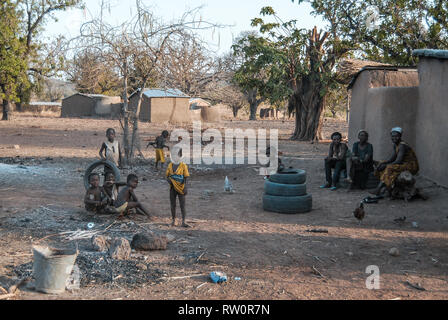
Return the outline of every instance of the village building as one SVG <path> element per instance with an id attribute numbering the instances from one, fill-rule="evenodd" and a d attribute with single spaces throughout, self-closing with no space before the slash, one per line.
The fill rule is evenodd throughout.
<path id="1" fill-rule="evenodd" d="M 115 117 L 120 113 L 121 107 L 121 98 L 117 96 L 109 96 L 98 94 L 87 94 L 77 93 L 73 95 L 63 99 L 62 104 L 61 117 L 85 117 L 94 116 L 105 117 Z"/>
<path id="2" fill-rule="evenodd" d="M 161 89 L 153 88 L 151 89 L 144 89 L 143 91 L 139 120 L 156 123 L 170 122 L 168 123 L 186 123 L 191 122 L 189 96 L 177 89 Z M 137 107 L 140 89 L 132 94 L 129 98 L 129 110 L 136 110 Z"/>
<path id="3" fill-rule="evenodd" d="M 415 50 L 413 54 L 420 57 L 418 67 L 368 66 L 361 69 L 355 76 L 349 86 L 351 93 L 349 128 L 349 142 L 350 146 L 357 141 L 358 130 L 364 129 L 369 132 L 369 140 L 374 146 L 374 160 L 386 160 L 392 152 L 392 144 L 390 138 L 390 132 L 391 128 L 398 126 L 403 128 L 403 140 L 408 142 L 416 151 L 420 166 L 419 174 L 444 186 L 448 186 L 448 172 L 444 166 L 448 155 L 448 143 L 443 138 L 446 134 L 448 119 L 448 91 L 446 87 L 448 80 L 448 51 L 423 49 L 425 50 Z"/>

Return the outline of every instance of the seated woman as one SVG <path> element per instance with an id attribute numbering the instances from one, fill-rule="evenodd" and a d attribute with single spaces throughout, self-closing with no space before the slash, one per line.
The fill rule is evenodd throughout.
<path id="1" fill-rule="evenodd" d="M 366 188 L 369 173 L 373 171 L 373 148 L 372 144 L 368 143 L 368 134 L 365 130 L 361 130 L 358 134 L 359 141 L 354 143 L 352 150 L 352 155 L 350 158 L 350 177 L 352 182 L 349 189 L 353 189 L 356 187 L 362 189 L 362 190 Z"/>
<path id="2" fill-rule="evenodd" d="M 374 174 L 380 178 L 380 182 L 376 189 L 372 193 L 379 195 L 383 193 L 386 189 L 390 192 L 394 187 L 395 181 L 402 171 L 409 171 L 414 175 L 418 173 L 419 169 L 418 161 L 414 150 L 405 142 L 401 140 L 402 134 L 402 129 L 398 127 L 392 129 L 391 134 L 391 139 L 394 144 L 394 152 L 390 159 L 386 161 L 380 162 Z"/>
<path id="3" fill-rule="evenodd" d="M 340 175 L 342 170 L 346 169 L 346 156 L 348 148 L 345 143 L 341 143 L 342 137 L 341 133 L 335 131 L 331 136 L 332 142 L 329 149 L 329 154 L 327 158 L 325 158 L 325 167 L 326 179 L 327 183 L 319 187 L 324 188 L 331 188 L 331 190 L 335 190 L 340 187 L 339 183 Z M 332 176 L 331 168 L 334 168 L 333 174 Z"/>

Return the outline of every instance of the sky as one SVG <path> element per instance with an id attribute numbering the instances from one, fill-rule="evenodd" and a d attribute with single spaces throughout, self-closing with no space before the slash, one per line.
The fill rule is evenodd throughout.
<path id="1" fill-rule="evenodd" d="M 209 30 L 200 35 L 208 44 L 210 49 L 217 54 L 222 54 L 229 51 L 233 41 L 242 31 L 257 30 L 250 26 L 251 19 L 259 16 L 260 9 L 265 6 L 271 6 L 284 22 L 296 18 L 299 27 L 310 28 L 316 25 L 321 28 L 324 24 L 321 19 L 310 15 L 311 8 L 308 2 L 300 5 L 289 0 L 142 0 L 145 6 L 151 7 L 155 15 L 166 21 L 170 21 L 180 17 L 187 10 L 202 7 L 200 11 L 201 19 L 227 26 L 213 31 Z M 86 9 L 71 9 L 65 12 L 56 13 L 57 22 L 49 21 L 45 27 L 47 39 L 62 34 L 67 38 L 77 37 L 80 26 L 94 17 L 98 16 L 100 7 L 100 0 L 84 0 Z M 105 19 L 111 24 L 118 25 L 132 17 L 136 12 L 135 0 L 110 0 L 110 9 L 106 10 Z"/>

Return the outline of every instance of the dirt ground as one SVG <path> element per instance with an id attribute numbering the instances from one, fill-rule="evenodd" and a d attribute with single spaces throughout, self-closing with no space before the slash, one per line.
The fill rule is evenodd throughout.
<path id="1" fill-rule="evenodd" d="M 287 140 L 293 129 L 293 121 L 226 121 L 213 126 L 217 128 L 278 128 L 280 136 L 279 144 L 286 165 L 307 170 L 307 190 L 313 197 L 313 210 L 308 214 L 286 215 L 262 211 L 263 179 L 253 166 L 211 170 L 192 170 L 191 185 L 187 198 L 188 222 L 193 228 L 170 227 L 170 210 L 168 186 L 161 172 L 155 172 L 150 164 L 137 166 L 122 173 L 136 172 L 140 179 L 137 193 L 155 216 L 155 221 L 150 223 L 142 216 L 137 215 L 115 223 L 104 234 L 131 239 L 134 233 L 144 229 L 174 235 L 176 240 L 168 245 L 168 250 L 132 253 L 130 262 L 148 276 L 147 281 L 129 284 L 130 276 L 116 271 L 109 282 L 81 281 L 81 288 L 61 295 L 45 295 L 24 287 L 14 299 L 404 299 L 448 299 L 448 190 L 421 178 L 417 182 L 429 199 L 410 202 L 386 200 L 367 205 L 365 218 L 360 225 L 351 212 L 368 193 L 364 191 L 323 190 L 318 187 L 324 182 L 323 160 L 328 150 L 328 143 L 313 144 Z M 77 229 L 86 230 L 87 222 L 95 222 L 95 230 L 104 231 L 116 218 L 109 216 L 91 216 L 83 210 L 82 199 L 85 191 L 82 181 L 85 167 L 96 159 L 107 128 L 112 127 L 120 133 L 118 121 L 110 120 L 19 116 L 11 121 L 0 121 L 0 277 L 0 283 L 20 276 L 17 270 L 28 273 L 32 262 L 31 245 L 43 237 Z M 371 265 L 378 265 L 380 273 L 380 290 L 366 289 L 366 268 Z M 148 139 L 160 133 L 167 126 L 144 123 L 140 125 L 142 139 Z M 335 129 L 347 135 L 347 123 L 330 119 L 325 122 L 324 134 L 327 138 Z M 221 285 L 210 282 L 208 276 L 213 271 L 224 271 L 229 280 Z M 222 191 L 225 175 L 233 183 L 235 194 L 227 194 Z M 67 245 L 69 241 L 49 237 L 50 245 Z M 145 158 L 153 160 L 155 156 L 153 148 L 144 149 Z M 80 250 L 89 251 L 89 240 L 80 240 Z M 399 256 L 390 256 L 389 250 L 394 247 L 399 250 Z M 309 229 L 326 229 L 329 233 L 312 233 Z M 398 223 L 393 220 L 406 215 L 405 222 Z M 213 190 L 212 196 L 204 196 L 203 190 Z M 419 291 L 408 282 L 425 288 Z M 172 278 L 199 275 L 188 278 Z M 417 222 L 417 229 L 411 222 Z"/>

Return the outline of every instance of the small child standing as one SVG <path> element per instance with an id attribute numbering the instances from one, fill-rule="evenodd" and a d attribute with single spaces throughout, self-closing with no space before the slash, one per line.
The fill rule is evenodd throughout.
<path id="1" fill-rule="evenodd" d="M 188 169 L 188 167 L 183 161 L 178 164 L 174 164 L 171 161 L 167 168 L 166 174 L 166 178 L 170 186 L 170 203 L 171 207 L 172 221 L 171 226 L 175 226 L 176 210 L 176 197 L 180 198 L 179 199 L 180 206 L 182 217 L 182 224 L 181 226 L 186 228 L 190 226 L 185 223 L 186 216 L 185 201 L 185 197 L 187 194 L 187 190 L 186 185 L 187 179 L 190 175 Z M 182 150 L 181 148 L 179 154 L 182 158 Z"/>
<path id="2" fill-rule="evenodd" d="M 108 128 L 106 131 L 106 135 L 107 139 L 102 145 L 100 149 L 99 154 L 102 160 L 107 160 L 113 163 L 120 168 L 122 159 L 121 148 L 118 140 L 115 140 L 116 134 L 114 128 Z M 105 175 L 111 171 L 105 166 Z M 103 153 L 104 150 L 104 155 Z"/>
<path id="3" fill-rule="evenodd" d="M 107 205 L 107 198 L 102 187 L 99 186 L 100 180 L 100 176 L 96 173 L 92 173 L 89 177 L 90 188 L 86 192 L 84 199 L 85 207 L 87 211 L 98 213 L 103 213 Z"/>
<path id="4" fill-rule="evenodd" d="M 135 195 L 134 191 L 138 185 L 138 177 L 134 174 L 129 174 L 127 178 L 127 184 L 118 194 L 117 199 L 114 203 L 115 208 L 120 214 L 120 216 L 124 216 L 129 209 L 135 208 L 150 218 L 151 216 L 146 208 L 140 203 Z"/>
<path id="5" fill-rule="evenodd" d="M 165 157 L 163 149 L 165 147 L 169 150 L 171 149 L 165 144 L 167 137 L 168 139 L 169 134 L 167 130 L 163 130 L 161 135 L 157 137 L 155 142 L 149 142 L 147 146 L 151 145 L 155 147 L 156 155 L 156 159 L 155 168 L 157 169 L 159 161 L 161 164 L 161 169 L 163 169 L 163 166 L 165 162 Z"/>

